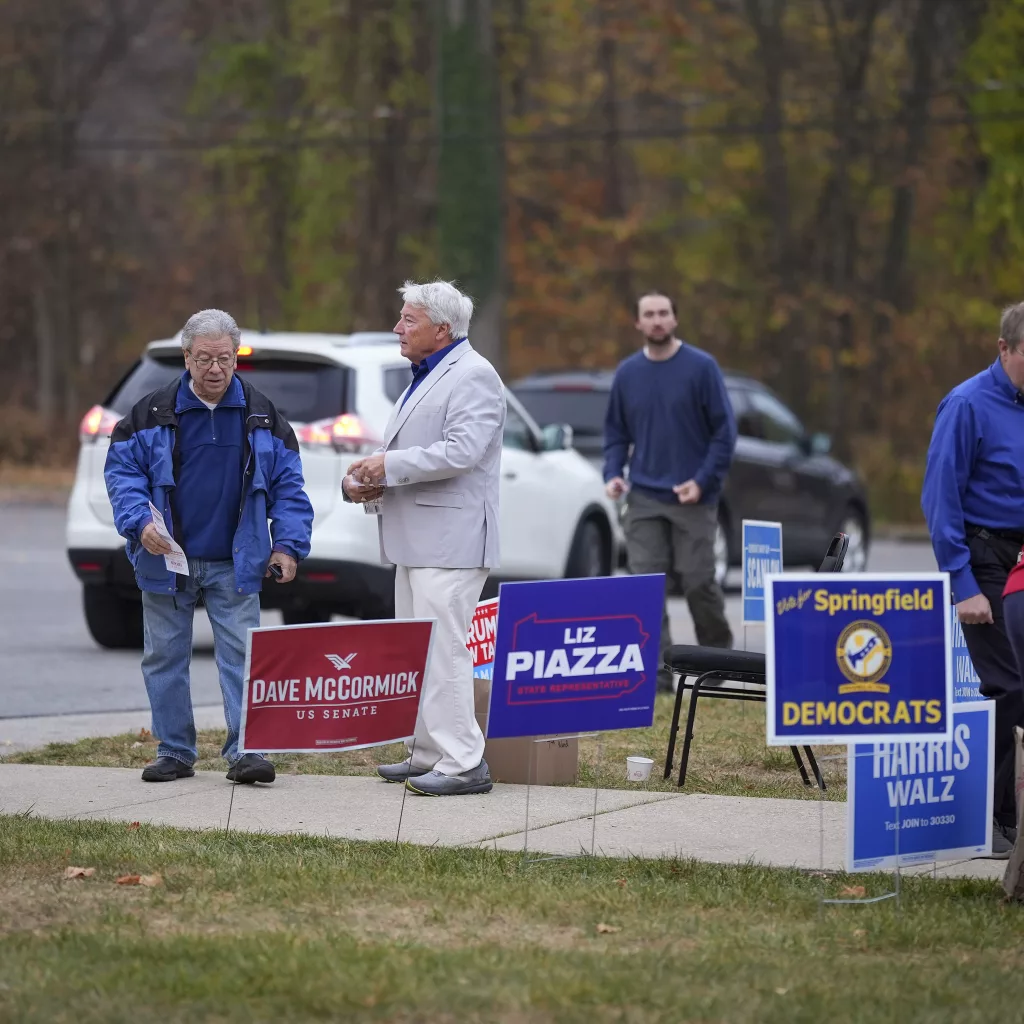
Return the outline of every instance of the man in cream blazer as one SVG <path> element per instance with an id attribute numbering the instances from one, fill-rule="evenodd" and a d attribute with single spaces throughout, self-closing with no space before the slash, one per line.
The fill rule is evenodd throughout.
<path id="1" fill-rule="evenodd" d="M 407 283 L 401 290 L 405 302 L 395 332 L 400 337 L 402 354 L 412 362 L 412 381 L 394 408 L 379 451 L 351 465 L 342 485 L 347 500 L 363 503 L 378 516 L 382 562 L 396 564 L 395 618 L 434 618 L 436 622 L 413 745 L 405 762 L 378 766 L 378 774 L 389 782 L 404 782 L 413 793 L 437 796 L 489 792 L 493 785 L 483 755 L 484 737 L 475 719 L 472 664 L 466 643 L 472 617 L 489 570 L 499 565 L 499 472 L 506 407 L 503 384 L 493 366 L 472 348 L 467 337 L 473 301 L 447 282 Z"/>

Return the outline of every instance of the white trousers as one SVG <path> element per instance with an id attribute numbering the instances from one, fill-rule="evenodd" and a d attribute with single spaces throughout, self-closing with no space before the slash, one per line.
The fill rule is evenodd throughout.
<path id="1" fill-rule="evenodd" d="M 488 574 L 487 568 L 462 569 L 416 568 L 396 566 L 395 618 L 436 619 L 431 648 L 421 692 L 414 744 L 407 744 L 413 767 L 434 769 L 448 775 L 458 775 L 478 766 L 483 757 L 484 737 L 475 717 L 472 658 L 466 644 L 473 615 Z"/>

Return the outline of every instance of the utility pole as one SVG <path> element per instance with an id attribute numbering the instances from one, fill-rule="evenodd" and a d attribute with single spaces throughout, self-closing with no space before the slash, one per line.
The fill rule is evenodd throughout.
<path id="1" fill-rule="evenodd" d="M 502 372 L 504 361 L 503 159 L 500 113 L 499 78 L 494 51 L 492 0 L 436 0 L 438 21 L 437 103 L 440 144 L 438 158 L 438 235 L 441 277 L 454 280 L 474 299 L 475 311 L 470 335 L 474 345 Z"/>

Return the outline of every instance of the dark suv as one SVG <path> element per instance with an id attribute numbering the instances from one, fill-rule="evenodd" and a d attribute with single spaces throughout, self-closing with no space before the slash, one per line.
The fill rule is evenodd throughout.
<path id="1" fill-rule="evenodd" d="M 716 539 L 716 571 L 722 583 L 729 565 L 739 565 L 741 558 L 741 525 L 743 518 L 782 522 L 785 565 L 789 566 L 816 565 L 836 530 L 849 536 L 849 547 L 844 566 L 845 571 L 865 570 L 870 536 L 870 520 L 864 487 L 855 472 L 829 455 L 831 443 L 826 434 L 809 434 L 791 410 L 769 389 L 752 378 L 736 373 L 723 373 L 738 426 L 738 439 L 732 464 L 719 507 L 719 530 Z M 510 388 L 533 417 L 541 422 L 561 422 L 572 426 L 575 447 L 600 468 L 603 463 L 603 428 L 613 371 L 574 371 L 558 373 L 538 373 L 511 383 Z"/>

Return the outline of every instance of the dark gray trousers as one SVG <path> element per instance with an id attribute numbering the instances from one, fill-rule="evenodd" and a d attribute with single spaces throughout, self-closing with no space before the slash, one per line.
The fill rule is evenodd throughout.
<path id="1" fill-rule="evenodd" d="M 629 569 L 632 574 L 665 573 L 667 578 L 675 574 L 680 578 L 684 595 L 694 622 L 698 643 L 704 646 L 727 648 L 732 647 L 732 634 L 725 614 L 724 595 L 714 576 L 714 537 L 717 520 L 717 506 L 705 504 L 689 505 L 663 503 L 642 494 L 633 493 L 629 496 L 624 523 Z M 668 650 L 672 643 L 666 603 L 663 614 L 658 681 L 659 689 L 671 689 L 672 673 L 668 663 Z"/>

